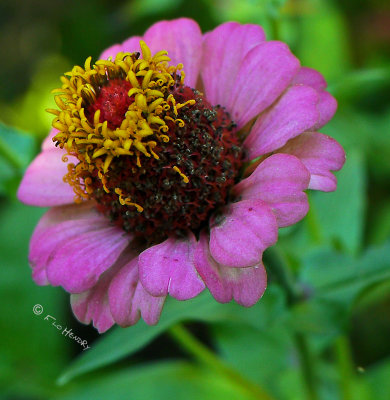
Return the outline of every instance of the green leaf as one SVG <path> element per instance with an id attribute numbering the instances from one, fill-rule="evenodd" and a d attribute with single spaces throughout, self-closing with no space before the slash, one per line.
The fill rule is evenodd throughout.
<path id="1" fill-rule="evenodd" d="M 184 302 L 175 301 L 175 300 L 168 301 L 164 308 L 161 319 L 156 326 L 149 326 L 141 320 L 135 326 L 125 329 L 117 327 L 107 334 L 94 344 L 92 348 L 83 354 L 62 374 L 58 380 L 58 384 L 64 384 L 72 378 L 79 375 L 118 360 L 142 348 L 172 325 L 180 321 L 187 319 L 199 319 L 207 320 L 220 313 L 224 309 L 208 295 L 203 294 L 194 299 Z"/>
<path id="2" fill-rule="evenodd" d="M 23 132 L 15 128 L 4 125 L 0 121 L 0 193 L 13 195 L 20 180 L 24 169 L 26 168 L 36 152 L 36 144 L 34 138 Z"/>
<path id="3" fill-rule="evenodd" d="M 342 79 L 335 81 L 329 88 L 330 92 L 340 101 L 354 101 L 375 92 L 382 87 L 390 83 L 390 66 L 383 66 L 385 67 L 372 68 L 353 71 L 343 76 Z"/>
<path id="4" fill-rule="evenodd" d="M 331 136 L 343 144 L 346 150 L 348 164 L 350 156 L 350 149 L 357 149 L 367 162 L 370 172 L 383 181 L 387 182 L 390 171 L 390 164 L 388 161 L 390 158 L 390 135 L 386 134 L 390 125 L 390 110 L 388 107 L 381 113 L 369 113 L 366 109 L 358 110 L 350 107 L 350 105 L 345 104 L 340 107 L 332 121 L 321 130 Z"/>
<path id="5" fill-rule="evenodd" d="M 320 353 L 323 349 L 328 348 L 331 343 L 344 331 L 348 323 L 349 313 L 345 305 L 333 300 L 318 298 L 314 297 L 313 299 L 303 302 L 297 304 L 291 309 L 288 330 L 300 333 L 306 336 L 310 339 L 310 344 L 312 348 L 316 353 Z"/>
<path id="6" fill-rule="evenodd" d="M 294 351 L 290 333 L 287 328 L 284 316 L 280 316 L 276 313 L 272 324 L 262 331 L 255 329 L 251 326 L 227 322 L 216 324 L 213 329 L 213 341 L 222 359 L 251 380 L 260 384 L 270 393 L 279 394 L 280 387 L 278 380 L 291 366 Z M 259 319 L 263 316 L 259 314 Z"/>
<path id="7" fill-rule="evenodd" d="M 291 317 L 291 324 L 295 331 L 317 335 L 323 337 L 327 336 L 334 337 L 339 334 L 340 331 L 344 326 L 346 322 L 346 317 L 343 309 L 338 303 L 323 299 L 312 299 L 314 300 L 299 303 L 293 307 Z"/>
<path id="8" fill-rule="evenodd" d="M 388 400 L 390 397 L 390 383 L 389 379 L 390 373 L 390 360 L 388 357 L 386 360 L 364 372 L 365 376 L 365 380 L 368 384 L 370 389 L 371 395 L 370 399 L 381 400 Z"/>
<path id="9" fill-rule="evenodd" d="M 311 221 L 315 223 L 317 234 L 324 244 L 332 243 L 343 248 L 352 253 L 356 253 L 360 249 L 363 235 L 366 203 L 366 179 L 363 159 L 359 151 L 350 151 L 347 156 L 347 161 L 342 170 L 337 174 L 338 182 L 337 191 L 330 193 L 315 192 L 310 194 L 310 210 L 308 216 Z"/>
<path id="10" fill-rule="evenodd" d="M 346 254 L 337 253 L 333 250 L 325 249 L 314 251 L 305 257 L 299 279 L 309 298 L 307 301 L 296 304 L 291 310 L 289 326 L 295 331 L 310 335 L 315 346 L 319 349 L 325 349 L 340 333 L 345 332 L 353 306 L 361 299 L 365 299 L 377 286 L 387 281 L 390 283 L 390 242 L 384 246 L 369 249 L 358 259 Z"/>
<path id="11" fill-rule="evenodd" d="M 338 253 L 328 250 L 324 250 L 313 253 L 305 259 L 301 278 L 304 283 L 314 291 L 314 296 L 330 300 L 334 300 L 348 306 L 354 301 L 366 290 L 373 285 L 380 283 L 386 280 L 390 279 L 390 242 L 384 245 L 370 248 L 359 258 L 354 258 L 348 255 Z"/>
<path id="12" fill-rule="evenodd" d="M 101 400 L 105 399 L 116 400 L 130 399 L 135 400 L 155 399 L 162 400 L 180 399 L 193 400 L 214 400 L 221 399 L 225 400 L 250 399 L 236 386 L 225 378 L 210 371 L 184 362 L 164 362 L 156 364 L 143 365 L 121 371 L 117 371 L 108 375 L 95 377 L 94 379 L 84 380 L 78 384 L 71 387 L 66 393 L 54 398 L 58 400 Z"/>
<path id="13" fill-rule="evenodd" d="M 156 326 L 149 326 L 140 320 L 135 326 L 125 329 L 117 327 L 96 342 L 88 352 L 83 353 L 58 379 L 58 384 L 63 384 L 75 377 L 121 359 L 132 354 L 146 345 L 163 332 L 176 323 L 187 320 L 195 320 L 208 322 L 231 321 L 238 323 L 251 325 L 258 329 L 263 329 L 274 320 L 275 312 L 282 316 L 285 302 L 282 293 L 278 288 L 268 289 L 261 300 L 254 306 L 250 308 L 245 308 L 235 303 L 223 304 L 218 303 L 206 292 L 191 300 L 185 301 L 168 300 L 163 310 L 161 318 Z"/>
<path id="14" fill-rule="evenodd" d="M 27 166 L 33 157 L 36 151 L 35 141 L 34 138 L 27 133 L 16 128 L 8 126 L 0 122 L 0 137 L 1 143 L 7 150 L 8 154 L 11 154 L 13 158 L 13 161 L 9 160 L 9 157 L 2 153 L 0 153 L 3 158 L 10 163 L 14 163 L 14 165 L 23 168 L 27 167 Z"/>
<path id="15" fill-rule="evenodd" d="M 5 391 L 15 396 L 27 395 L 33 393 L 38 397 L 50 390 L 54 379 L 58 374 L 66 359 L 66 352 L 72 343 L 44 320 L 44 315 L 35 315 L 32 308 L 36 304 L 40 304 L 44 307 L 44 311 L 54 316 L 59 322 L 64 323 L 65 319 L 63 305 L 64 296 L 62 289 L 49 287 L 38 287 L 31 278 L 31 270 L 28 264 L 28 242 L 34 227 L 44 210 L 16 203 L 14 204 L 3 204 L 0 213 L 0 251 L 1 257 L 0 280 L 0 302 L 1 306 L 0 321 L 0 340 L 1 344 L 0 371 L 0 386 L 6 387 Z M 20 378 L 23 377 L 24 384 L 20 385 Z"/>

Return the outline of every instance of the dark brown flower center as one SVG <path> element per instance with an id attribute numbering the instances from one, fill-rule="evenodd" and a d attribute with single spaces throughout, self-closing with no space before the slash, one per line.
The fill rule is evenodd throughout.
<path id="1" fill-rule="evenodd" d="M 114 60 L 98 60 L 93 66 L 89 57 L 83 68 L 76 66 L 62 77 L 63 86 L 55 91 L 58 110 L 48 110 L 55 115 L 52 126 L 60 131 L 53 139 L 58 146 L 77 159 L 79 163 L 69 164 L 64 180 L 73 186 L 78 203 L 84 199 L 96 201 L 98 210 L 108 216 L 112 222 L 150 243 L 157 243 L 172 235 L 182 235 L 189 230 L 196 232 L 206 225 L 210 214 L 215 212 L 228 201 L 230 189 L 236 181 L 243 157 L 234 122 L 222 107 L 210 105 L 199 92 L 184 85 L 184 75 L 181 64 L 174 66 L 168 65 L 169 57 L 164 49 L 153 56 L 145 42 L 140 41 L 141 53 L 118 53 Z"/>
<path id="2" fill-rule="evenodd" d="M 143 211 L 139 212 L 133 207 L 120 204 L 115 193 L 105 191 L 98 178 L 93 180 L 93 197 L 98 201 L 98 209 L 126 231 L 135 233 L 150 242 L 158 242 L 173 234 L 182 235 L 188 230 L 197 231 L 204 225 L 210 215 L 227 202 L 230 188 L 234 185 L 242 160 L 242 153 L 235 131 L 235 125 L 226 111 L 219 106 L 212 108 L 199 92 L 188 87 L 178 86 L 173 92 L 176 102 L 183 103 L 190 99 L 194 99 L 196 104 L 179 110 L 177 118 L 184 120 L 184 126 L 179 127 L 173 121 L 168 122 L 169 130 L 166 134 L 170 138 L 169 142 L 158 145 L 155 150 L 160 159 L 150 158 L 142 163 L 142 167 L 138 167 L 132 157 L 121 157 L 113 160 L 107 185 L 108 189 L 119 188 L 130 196 L 135 203 L 142 205 Z M 181 172 L 174 170 L 175 165 Z"/>

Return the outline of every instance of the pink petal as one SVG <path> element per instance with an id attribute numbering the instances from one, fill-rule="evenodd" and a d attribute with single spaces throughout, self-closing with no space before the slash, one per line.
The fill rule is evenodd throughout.
<path id="1" fill-rule="evenodd" d="M 254 47 L 265 40 L 265 35 L 263 29 L 257 25 L 244 25 L 234 22 L 228 22 L 219 26 L 212 31 L 204 35 L 203 46 L 203 57 L 201 71 L 206 98 L 210 103 L 215 105 L 219 104 L 224 105 L 229 98 L 235 83 L 242 61 L 247 53 Z"/>
<path id="2" fill-rule="evenodd" d="M 267 284 L 266 272 L 262 264 L 253 267 L 243 268 L 233 268 L 224 266 L 217 263 L 212 257 L 209 250 L 208 237 L 206 234 L 202 233 L 195 252 L 195 264 L 199 274 L 216 300 L 222 303 L 230 302 L 233 298 L 237 303 L 247 307 L 251 306 L 259 300 L 265 291 Z"/>
<path id="3" fill-rule="evenodd" d="M 204 289 L 204 285 L 196 272 L 193 262 L 193 250 L 196 243 L 194 236 L 191 234 L 190 238 L 185 240 L 183 239 L 170 238 L 159 244 L 151 247 L 139 255 L 139 272 L 142 285 L 152 296 L 165 296 L 169 293 L 173 297 L 179 300 L 185 300 L 196 296 Z"/>
<path id="4" fill-rule="evenodd" d="M 95 286 L 88 290 L 79 294 L 71 294 L 71 304 L 73 312 L 78 319 L 85 324 L 90 324 L 92 320 L 94 325 L 98 330 L 100 334 L 107 330 L 115 323 L 111 313 L 108 300 L 108 288 L 112 279 L 118 271 L 118 265 L 112 267 L 101 275 Z"/>
<path id="5" fill-rule="evenodd" d="M 202 33 L 197 23 L 191 19 L 181 18 L 170 21 L 162 21 L 157 23 L 152 26 L 145 32 L 144 39 L 146 43 L 150 48 L 153 54 L 161 50 L 167 50 L 170 58 L 171 58 L 170 65 L 176 65 L 180 63 L 184 64 L 185 78 L 185 84 L 191 87 L 195 87 L 199 72 L 202 56 Z"/>
<path id="6" fill-rule="evenodd" d="M 171 59 L 170 65 L 176 65 L 180 63 L 184 64 L 185 78 L 185 84 L 191 87 L 195 87 L 199 72 L 202 55 L 202 34 L 198 25 L 195 21 L 185 18 L 182 18 L 170 21 L 161 21 L 151 26 L 145 33 L 143 37 L 135 36 L 128 39 L 121 44 L 117 44 L 107 49 L 100 55 L 100 59 L 114 58 L 118 52 L 140 52 L 139 40 L 144 40 L 151 50 L 152 54 L 162 50 L 167 50 Z"/>
<path id="7" fill-rule="evenodd" d="M 220 264 L 231 267 L 245 267 L 254 266 L 261 263 L 262 255 L 263 251 L 268 247 L 276 243 L 277 237 L 277 226 L 276 219 L 272 211 L 262 200 L 250 199 L 231 204 L 226 208 L 224 213 L 221 217 L 213 218 L 210 225 L 210 249 L 212 257 Z"/>
<path id="8" fill-rule="evenodd" d="M 308 86 L 310 86 L 319 91 L 326 89 L 327 85 L 326 81 L 322 75 L 317 71 L 311 68 L 305 67 L 301 67 L 300 69 L 294 78 L 291 84 L 302 84 Z"/>
<path id="9" fill-rule="evenodd" d="M 110 47 L 103 51 L 99 57 L 99 59 L 104 60 L 106 60 L 111 57 L 112 58 L 113 58 L 117 55 L 116 54 L 122 51 L 122 45 L 120 44 L 116 44 L 111 46 Z"/>
<path id="10" fill-rule="evenodd" d="M 140 52 L 140 50 L 139 41 L 143 38 L 139 36 L 133 36 L 126 40 L 121 44 L 116 44 L 103 51 L 99 58 L 99 59 L 103 59 L 105 60 L 109 58 L 115 59 L 116 54 L 120 52 L 129 52 L 131 53 L 136 52 Z"/>
<path id="11" fill-rule="evenodd" d="M 119 227 L 112 227 L 107 224 L 103 227 L 97 224 L 96 228 L 91 224 L 91 230 L 82 233 L 82 231 L 62 242 L 49 259 L 47 269 L 47 276 L 50 283 L 54 286 L 60 285 L 69 292 L 74 293 L 79 293 L 87 290 L 94 286 L 98 280 L 100 275 L 114 264 L 118 257 L 128 244 L 132 237 L 126 234 Z M 72 230 L 72 225 L 65 228 Z"/>
<path id="12" fill-rule="evenodd" d="M 143 287 L 139 280 L 138 269 L 138 258 L 136 255 L 117 273 L 110 285 L 108 295 L 111 312 L 116 323 L 124 327 L 133 325 L 142 317 L 148 325 L 153 325 L 158 322 L 165 299 L 165 296 L 159 297 L 155 297 L 149 294 Z"/>
<path id="13" fill-rule="evenodd" d="M 323 126 L 332 118 L 336 111 L 337 107 L 337 103 L 333 96 L 329 93 L 325 91 L 327 84 L 323 76 L 317 71 L 313 69 L 305 67 L 302 67 L 296 76 L 294 77 L 293 82 L 295 84 L 302 84 L 310 86 L 317 90 L 319 95 L 319 102 L 317 106 L 320 114 L 320 117 L 318 121 L 312 128 L 312 130 L 316 130 Z"/>
<path id="14" fill-rule="evenodd" d="M 32 277 L 36 284 L 41 286 L 48 285 L 49 285 L 49 282 L 47 278 L 46 267 L 41 264 L 34 265 L 29 259 L 29 262 L 33 270 L 32 273 Z"/>
<path id="15" fill-rule="evenodd" d="M 63 181 L 63 178 L 68 171 L 66 162 L 62 161 L 62 153 L 56 149 L 41 152 L 29 166 L 26 171 L 18 190 L 17 196 L 19 200 L 27 204 L 40 207 L 55 206 L 73 203 L 75 194 L 71 186 Z M 74 157 L 68 156 L 69 162 L 77 163 L 79 161 Z"/>
<path id="16" fill-rule="evenodd" d="M 62 245 L 66 241 L 84 233 L 95 230 L 97 228 L 103 229 L 106 225 L 99 221 L 93 222 L 91 221 L 73 220 L 71 221 L 66 221 L 45 230 L 39 234 L 34 235 L 30 244 L 30 249 L 29 262 L 33 269 L 33 279 L 39 284 L 45 284 L 49 283 L 49 279 L 47 277 L 47 268 L 51 261 L 51 259 L 55 253 Z M 44 276 L 48 281 L 40 283 Z"/>
<path id="17" fill-rule="evenodd" d="M 337 102 L 335 98 L 329 93 L 325 91 L 321 91 L 319 94 L 319 102 L 317 106 L 320 116 L 318 121 L 312 128 L 313 131 L 319 129 L 331 120 L 335 113 L 337 109 Z"/>
<path id="18" fill-rule="evenodd" d="M 307 132 L 288 142 L 279 152 L 292 154 L 299 158 L 309 171 L 311 175 L 309 188 L 328 192 L 336 190 L 337 182 L 336 177 L 329 171 L 341 169 L 345 161 L 345 152 L 338 142 L 326 135 L 315 132 Z"/>
<path id="19" fill-rule="evenodd" d="M 94 202 L 90 201 L 88 202 L 84 202 L 80 204 L 73 204 L 62 206 L 54 207 L 49 209 L 43 216 L 40 220 L 34 232 L 44 230 L 59 223 L 71 220 L 85 220 L 98 219 L 102 221 L 107 221 L 105 217 L 101 213 L 97 212 Z"/>
<path id="20" fill-rule="evenodd" d="M 252 49 L 243 59 L 229 99 L 225 105 L 239 129 L 252 119 L 272 104 L 282 93 L 286 89 L 297 72 L 299 68 L 299 61 L 290 51 L 287 45 L 281 42 L 273 41 L 261 43 Z"/>
<path id="21" fill-rule="evenodd" d="M 70 299 L 73 312 L 77 319 L 88 326 L 93 321 L 93 326 L 97 329 L 99 333 L 103 333 L 114 325 L 114 321 L 110 312 L 107 300 L 107 296 L 106 292 L 107 288 L 107 284 L 103 279 L 102 283 L 98 283 L 95 287 L 86 292 L 79 294 L 72 294 Z"/>
<path id="22" fill-rule="evenodd" d="M 140 44 L 140 40 L 142 40 L 144 39 L 140 36 L 133 36 L 124 41 L 121 46 L 121 51 L 124 52 L 131 52 L 129 53 L 137 52 L 141 52 Z"/>
<path id="23" fill-rule="evenodd" d="M 234 188 L 234 194 L 244 199 L 259 199 L 267 203 L 274 213 L 276 217 L 279 227 L 283 227 L 291 225 L 299 221 L 307 214 L 309 207 L 306 194 L 303 191 L 307 189 L 310 181 L 310 173 L 302 162 L 294 156 L 286 154 L 276 154 L 269 157 L 259 164 L 253 173 L 247 178 L 238 183 Z"/>
<path id="24" fill-rule="evenodd" d="M 260 116 L 256 121 L 244 143 L 244 145 L 248 152 L 248 158 L 253 159 L 257 157 L 273 151 L 281 147 L 290 139 L 296 136 L 315 125 L 319 119 L 319 113 L 317 109 L 317 104 L 319 99 L 318 94 L 314 89 L 308 86 L 296 85 L 289 88 L 281 98 L 275 105 Z"/>
<path id="25" fill-rule="evenodd" d="M 29 261 L 33 271 L 33 278 L 38 285 L 45 285 L 49 283 L 46 271 L 47 266 L 56 249 L 60 247 L 62 243 L 75 236 L 88 231 L 107 226 L 107 221 L 103 215 L 97 212 L 92 203 L 85 203 L 81 205 L 76 205 L 57 207 L 52 208 L 42 217 L 34 231 L 30 242 Z"/>

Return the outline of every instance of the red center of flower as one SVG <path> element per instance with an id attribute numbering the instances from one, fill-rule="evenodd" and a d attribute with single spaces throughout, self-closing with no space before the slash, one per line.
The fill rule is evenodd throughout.
<path id="1" fill-rule="evenodd" d="M 132 100 L 132 98 L 128 96 L 128 92 L 132 87 L 130 83 L 121 79 L 115 79 L 113 80 L 108 80 L 107 85 L 102 87 L 94 103 L 90 104 L 87 109 L 86 114 L 90 122 L 93 122 L 93 117 L 96 111 L 100 109 L 100 122 L 107 121 L 109 129 L 114 129 L 119 127 L 123 120 L 126 112 Z"/>
<path id="2" fill-rule="evenodd" d="M 184 121 L 184 126 L 179 127 L 172 121 L 168 122 L 169 131 L 165 133 L 170 138 L 169 142 L 157 145 L 155 149 L 160 159 L 150 158 L 142 162 L 142 166 L 138 167 L 133 157 L 119 157 L 112 161 L 110 174 L 106 185 L 110 188 L 118 188 L 129 195 L 134 202 L 142 205 L 144 211 L 138 212 L 133 206 L 121 205 L 113 191 L 106 193 L 99 179 L 93 179 L 94 197 L 98 203 L 98 209 L 126 231 L 134 233 L 150 242 L 156 243 L 163 240 L 170 235 L 182 235 L 188 230 L 196 231 L 202 228 L 211 213 L 216 211 L 227 202 L 230 188 L 234 185 L 242 160 L 242 153 L 236 133 L 235 126 L 227 112 L 220 106 L 212 107 L 199 92 L 191 88 L 177 85 L 172 92 L 177 103 L 183 103 L 190 99 L 194 99 L 196 103 L 192 106 L 180 109 L 177 117 Z M 102 113 L 109 113 L 112 108 L 111 103 L 106 111 L 103 106 Z"/>

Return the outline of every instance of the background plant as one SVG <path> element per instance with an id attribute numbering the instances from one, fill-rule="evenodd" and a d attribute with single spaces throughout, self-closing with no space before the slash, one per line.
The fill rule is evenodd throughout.
<path id="1" fill-rule="evenodd" d="M 390 316 L 390 205 L 389 201 L 390 177 L 390 7 L 386 1 L 274 0 L 233 0 L 217 1 L 153 0 L 112 2 L 105 0 L 64 1 L 26 0 L 22 2 L 6 0 L 0 4 L 0 47 L 2 51 L 0 98 L 0 251 L 1 257 L 0 280 L 0 344 L 0 398 L 9 399 L 169 399 L 173 397 L 191 399 L 368 399 L 390 399 Z M 73 65 L 82 63 L 89 54 L 96 58 L 103 49 L 132 35 L 142 33 L 153 21 L 190 16 L 206 31 L 227 20 L 262 24 L 270 38 L 286 41 L 303 64 L 317 69 L 324 74 L 339 105 L 337 115 L 322 131 L 337 139 L 346 149 L 347 163 L 338 175 L 338 190 L 333 193 L 310 193 L 310 212 L 305 220 L 293 227 L 281 230 L 279 243 L 264 254 L 269 277 L 269 287 L 260 302 L 249 310 L 232 304 L 219 305 L 206 294 L 187 302 L 168 301 L 159 325 L 150 328 L 141 322 L 129 329 L 116 328 L 99 337 L 93 328 L 81 326 L 73 317 L 61 288 L 36 287 L 31 279 L 27 259 L 28 239 L 43 210 L 18 204 L 15 192 L 24 170 L 39 149 L 40 142 L 49 130 L 51 117 L 43 109 L 54 106 L 50 89 L 58 86 L 58 77 Z M 80 346 L 53 328 L 43 319 L 47 313 L 91 343 L 92 348 L 82 353 Z M 44 306 L 44 315 L 34 315 L 31 308 L 38 303 Z"/>

